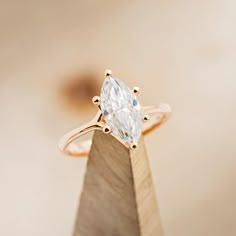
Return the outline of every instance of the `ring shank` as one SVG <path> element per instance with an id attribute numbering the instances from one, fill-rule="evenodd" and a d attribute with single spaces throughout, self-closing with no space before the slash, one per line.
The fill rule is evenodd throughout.
<path id="1" fill-rule="evenodd" d="M 89 153 L 92 143 L 92 139 L 85 140 L 78 143 L 75 141 L 82 136 L 92 131 L 97 130 L 101 130 L 105 123 L 102 119 L 101 111 L 99 111 L 93 120 L 83 126 L 73 130 L 61 138 L 58 145 L 60 150 L 64 153 L 70 156 L 77 157 L 87 157 Z M 148 115 L 150 119 L 143 124 L 142 134 L 145 135 L 153 130 L 157 128 L 166 121 L 169 117 L 171 112 L 171 107 L 167 104 L 158 104 L 160 105 L 146 106 L 142 107 L 143 112 Z"/>

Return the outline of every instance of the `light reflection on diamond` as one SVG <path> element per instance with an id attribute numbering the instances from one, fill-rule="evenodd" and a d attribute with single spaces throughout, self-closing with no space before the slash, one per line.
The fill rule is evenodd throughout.
<path id="1" fill-rule="evenodd" d="M 116 135 L 120 137 L 124 142 L 133 143 L 138 143 L 138 140 L 141 134 L 142 126 L 142 116 L 141 107 L 136 97 L 130 89 L 121 81 L 116 78 L 112 77 L 108 77 L 104 81 L 101 92 L 101 110 L 104 116 L 104 118 L 107 124 L 112 127 L 112 132 Z"/>

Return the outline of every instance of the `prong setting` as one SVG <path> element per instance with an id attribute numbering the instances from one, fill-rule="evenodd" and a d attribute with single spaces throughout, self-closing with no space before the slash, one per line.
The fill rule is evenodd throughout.
<path id="1" fill-rule="evenodd" d="M 150 116 L 146 114 L 145 114 L 143 118 L 144 123 L 145 122 L 149 120 L 150 118 Z"/>
<path id="2" fill-rule="evenodd" d="M 107 77 L 112 75 L 112 71 L 110 69 L 106 69 L 108 70 L 105 70 L 105 76 Z"/>
<path id="3" fill-rule="evenodd" d="M 112 130 L 110 126 L 109 125 L 105 125 L 102 130 L 103 130 L 103 133 L 107 134 L 111 133 Z"/>
<path id="4" fill-rule="evenodd" d="M 138 143 L 133 143 L 135 142 L 131 143 L 130 144 L 130 149 L 132 150 L 136 149 L 138 145 L 136 144 Z"/>
<path id="5" fill-rule="evenodd" d="M 92 100 L 93 104 L 97 105 L 98 107 L 100 104 L 100 97 L 98 96 L 94 96 Z"/>
<path id="6" fill-rule="evenodd" d="M 136 86 L 133 88 L 133 93 L 136 95 L 138 95 L 140 91 L 140 88 Z"/>

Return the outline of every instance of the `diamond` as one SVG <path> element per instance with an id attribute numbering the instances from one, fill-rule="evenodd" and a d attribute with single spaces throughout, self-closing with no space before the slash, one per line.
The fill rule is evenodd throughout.
<path id="1" fill-rule="evenodd" d="M 134 143 L 138 143 L 139 138 L 141 134 L 142 128 L 142 116 L 141 107 L 136 97 L 126 84 L 125 84 L 120 80 L 116 78 L 112 77 L 107 77 L 104 82 L 101 91 L 101 110 L 107 125 L 109 125 L 112 129 L 113 134 L 119 137 L 124 142 L 129 144 Z"/>

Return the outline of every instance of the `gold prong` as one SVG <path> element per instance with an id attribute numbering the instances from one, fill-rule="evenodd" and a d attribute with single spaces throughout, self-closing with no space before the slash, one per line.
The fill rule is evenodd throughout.
<path id="1" fill-rule="evenodd" d="M 145 116 L 144 114 L 143 121 L 147 122 L 145 121 L 148 121 L 150 118 L 150 116 L 146 114 Z"/>
<path id="2" fill-rule="evenodd" d="M 111 133 L 112 130 L 110 126 L 109 125 L 105 125 L 103 128 L 103 132 L 106 134 L 107 134 Z"/>
<path id="3" fill-rule="evenodd" d="M 138 95 L 140 91 L 140 88 L 136 86 L 133 88 L 133 93 L 136 95 Z"/>
<path id="4" fill-rule="evenodd" d="M 134 142 L 130 144 L 130 149 L 132 149 L 132 150 L 137 148 L 138 144 L 137 146 L 137 143 L 134 143 Z"/>
<path id="5" fill-rule="evenodd" d="M 100 104 L 100 97 L 98 96 L 94 96 L 92 100 L 93 104 L 97 105 L 98 107 Z"/>
<path id="6" fill-rule="evenodd" d="M 108 70 L 105 70 L 105 76 L 111 76 L 112 75 L 112 71 L 110 69 L 106 69 Z"/>

